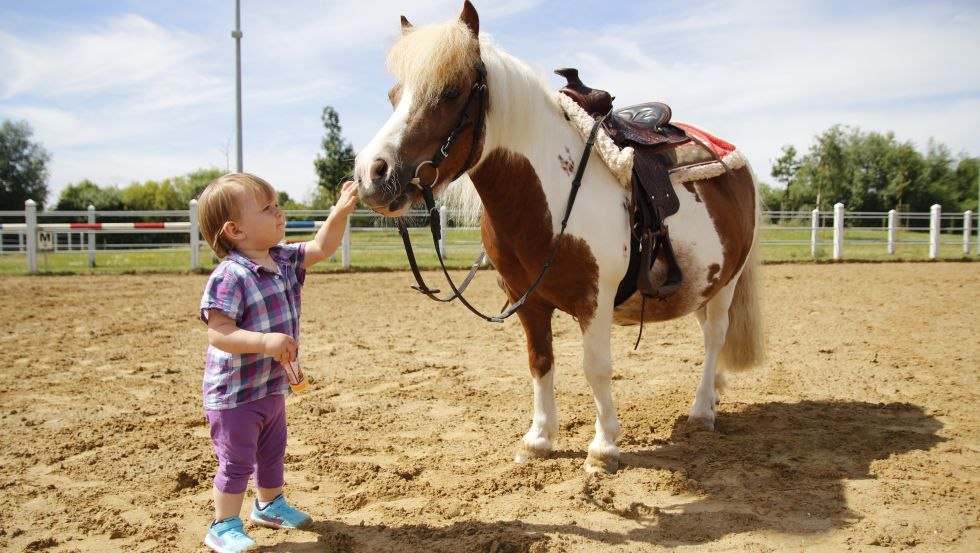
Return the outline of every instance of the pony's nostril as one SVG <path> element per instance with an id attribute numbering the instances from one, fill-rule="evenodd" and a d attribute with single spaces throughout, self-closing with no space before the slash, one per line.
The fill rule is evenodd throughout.
<path id="1" fill-rule="evenodd" d="M 388 165 L 386 161 L 382 159 L 378 159 L 373 162 L 371 167 L 371 171 L 373 179 L 382 179 L 386 176 L 388 169 Z"/>

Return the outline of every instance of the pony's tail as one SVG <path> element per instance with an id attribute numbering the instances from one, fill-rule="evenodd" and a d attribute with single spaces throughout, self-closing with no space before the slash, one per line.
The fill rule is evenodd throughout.
<path id="1" fill-rule="evenodd" d="M 750 251 L 736 285 L 732 301 L 729 308 L 729 325 L 725 341 L 720 354 L 720 367 L 726 370 L 733 371 L 745 370 L 761 364 L 765 356 L 765 345 L 759 291 L 759 278 L 760 260 L 758 239 L 756 239 Z"/>

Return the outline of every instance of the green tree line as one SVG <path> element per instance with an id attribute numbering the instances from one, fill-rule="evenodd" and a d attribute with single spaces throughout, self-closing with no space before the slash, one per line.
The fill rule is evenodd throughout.
<path id="1" fill-rule="evenodd" d="M 196 170 L 186 175 L 159 180 L 151 180 L 143 182 L 134 182 L 124 187 L 110 186 L 102 187 L 86 179 L 78 183 L 69 185 L 62 191 L 54 210 L 85 210 L 90 204 L 98 210 L 187 210 L 191 199 L 197 198 L 203 189 L 213 180 L 224 173 L 216 168 Z"/>
<path id="2" fill-rule="evenodd" d="M 771 175 L 781 186 L 763 185 L 763 200 L 767 209 L 785 211 L 831 210 L 836 203 L 843 203 L 848 211 L 884 212 L 894 209 L 903 212 L 928 212 L 932 204 L 940 204 L 946 212 L 977 210 L 980 159 L 962 154 L 954 157 L 945 145 L 930 139 L 925 153 L 918 152 L 910 142 L 899 142 L 892 133 L 865 132 L 855 127 L 836 125 L 816 136 L 808 152 L 801 157 L 792 145 L 783 146 L 781 155 L 773 165 Z"/>

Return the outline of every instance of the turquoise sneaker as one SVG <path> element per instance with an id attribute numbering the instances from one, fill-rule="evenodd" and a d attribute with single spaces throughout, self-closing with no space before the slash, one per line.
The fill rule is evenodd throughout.
<path id="1" fill-rule="evenodd" d="M 291 507 L 287 504 L 282 494 L 281 494 L 263 508 L 259 508 L 257 500 L 254 502 L 250 517 L 252 521 L 262 526 L 275 529 L 284 528 L 305 528 L 313 521 L 309 515 Z"/>
<path id="2" fill-rule="evenodd" d="M 207 534 L 204 539 L 204 543 L 213 550 L 219 553 L 238 553 L 252 550 L 257 547 L 256 543 L 245 533 L 242 520 L 238 516 L 234 516 L 212 523 Z"/>

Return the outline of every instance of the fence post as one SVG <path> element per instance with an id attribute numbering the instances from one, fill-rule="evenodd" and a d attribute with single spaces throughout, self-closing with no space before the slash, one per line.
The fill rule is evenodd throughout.
<path id="1" fill-rule="evenodd" d="M 191 270 L 199 268 L 200 264 L 200 236 L 198 218 L 198 201 L 192 198 L 189 203 L 189 228 L 190 260 Z"/>
<path id="2" fill-rule="evenodd" d="M 934 204 L 930 210 L 930 229 L 929 252 L 929 259 L 935 260 L 939 257 L 940 234 L 941 214 L 941 206 L 938 204 Z"/>
<path id="3" fill-rule="evenodd" d="M 446 206 L 441 206 L 439 209 L 440 227 L 442 230 L 439 241 L 439 253 L 442 258 L 446 258 L 446 250 L 447 218 L 447 210 Z"/>
<path id="4" fill-rule="evenodd" d="M 896 248 L 897 224 L 897 211 L 893 209 L 888 212 L 887 249 L 887 253 L 891 255 L 895 254 Z"/>
<path id="5" fill-rule="evenodd" d="M 972 233 L 972 224 L 973 214 L 972 210 L 969 210 L 964 213 L 963 236 L 963 251 L 964 255 L 969 255 L 970 251 L 970 244 Z"/>
<path id="6" fill-rule="evenodd" d="M 818 234 L 819 228 L 819 209 L 815 208 L 811 213 L 811 255 L 815 258 L 817 255 Z"/>
<path id="7" fill-rule="evenodd" d="M 351 230 L 351 215 L 349 214 L 346 219 L 346 223 L 341 245 L 342 259 L 342 267 L 347 268 L 351 267 L 351 258 L 350 254 L 351 240 L 350 236 Z"/>
<path id="8" fill-rule="evenodd" d="M 95 233 L 90 230 L 87 232 L 88 244 L 88 268 L 95 268 Z M 87 207 L 88 215 L 88 223 L 93 225 L 96 221 L 95 208 L 93 204 Z"/>
<path id="9" fill-rule="evenodd" d="M 834 240 L 833 257 L 836 261 L 842 259 L 843 251 L 844 217 L 844 203 L 838 203 L 834 205 Z"/>
<path id="10" fill-rule="evenodd" d="M 28 272 L 32 274 L 37 273 L 37 209 L 35 200 L 29 199 L 25 201 L 26 244 L 27 248 L 27 266 Z"/>

